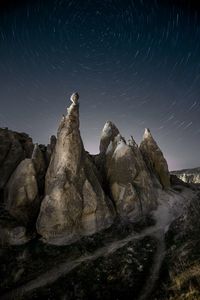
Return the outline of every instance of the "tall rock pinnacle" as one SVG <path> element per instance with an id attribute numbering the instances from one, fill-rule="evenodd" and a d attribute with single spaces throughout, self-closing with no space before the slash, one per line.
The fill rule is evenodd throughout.
<path id="1" fill-rule="evenodd" d="M 62 118 L 57 135 L 57 140 L 46 175 L 45 190 L 45 197 L 42 202 L 37 224 L 37 230 L 45 240 L 54 243 L 64 242 L 69 243 L 83 235 L 92 234 L 99 230 L 110 226 L 113 220 L 113 214 L 111 201 L 105 195 L 103 191 L 96 175 L 96 168 L 85 151 L 83 145 L 79 129 L 79 111 L 78 94 L 76 93 L 71 96 L 72 103 L 68 109 L 68 114 Z"/>
<path id="2" fill-rule="evenodd" d="M 140 145 L 140 149 L 142 153 L 147 165 L 151 171 L 153 171 L 157 176 L 160 182 L 164 188 L 169 188 L 170 186 L 170 174 L 169 172 L 167 163 L 162 152 L 155 141 L 149 129 L 146 128 L 143 137 L 143 139 Z"/>

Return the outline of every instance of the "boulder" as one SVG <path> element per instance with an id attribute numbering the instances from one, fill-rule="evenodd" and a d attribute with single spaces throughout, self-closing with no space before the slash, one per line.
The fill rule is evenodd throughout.
<path id="1" fill-rule="evenodd" d="M 11 226 L 9 223 L 7 226 L 0 224 L 0 241 L 1 245 L 5 246 L 10 245 L 22 245 L 30 241 L 30 237 L 27 235 L 26 228 L 23 226 Z"/>
<path id="2" fill-rule="evenodd" d="M 170 174 L 168 168 L 167 161 L 166 161 L 162 152 L 153 138 L 153 137 L 149 129 L 146 128 L 144 134 L 143 139 L 140 145 L 140 149 L 144 158 L 145 161 L 150 171 L 156 175 L 160 182 L 164 189 L 165 188 L 169 188 L 170 186 Z"/>
<path id="3" fill-rule="evenodd" d="M 112 205 L 110 201 L 105 195 L 103 190 L 99 182 L 96 169 L 91 159 L 84 149 L 79 129 L 79 106 L 77 96 L 71 96 L 72 103 L 68 110 L 68 114 L 62 118 L 57 135 L 57 140 L 46 175 L 45 184 L 45 196 L 42 202 L 39 215 L 37 221 L 37 230 L 46 242 L 53 243 L 69 243 L 85 235 L 89 235 L 109 226 L 112 224 L 114 215 Z"/>

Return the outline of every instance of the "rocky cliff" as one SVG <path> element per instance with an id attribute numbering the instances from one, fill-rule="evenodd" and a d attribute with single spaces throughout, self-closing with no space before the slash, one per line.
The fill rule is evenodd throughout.
<path id="1" fill-rule="evenodd" d="M 185 169 L 176 171 L 172 171 L 171 173 L 172 175 L 176 175 L 178 178 L 187 183 L 189 183 L 200 184 L 200 167 L 196 168 L 190 169 Z"/>

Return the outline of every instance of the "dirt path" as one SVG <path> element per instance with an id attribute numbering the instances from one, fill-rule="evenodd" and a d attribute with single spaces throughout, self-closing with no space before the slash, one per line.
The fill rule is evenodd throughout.
<path id="1" fill-rule="evenodd" d="M 155 226 L 157 229 L 151 235 L 157 238 L 157 250 L 154 257 L 154 261 L 152 266 L 152 270 L 148 278 L 140 296 L 138 300 L 145 300 L 150 299 L 151 294 L 159 278 L 160 272 L 161 267 L 165 256 L 166 247 L 165 242 L 165 235 L 171 223 L 180 215 L 181 215 L 184 209 L 186 202 L 190 201 L 190 199 L 195 196 L 190 191 L 186 191 L 184 195 L 181 196 L 177 193 L 173 192 L 169 192 L 168 195 L 162 192 L 159 197 L 160 203 L 157 209 L 154 214 L 155 220 L 157 221 Z"/>

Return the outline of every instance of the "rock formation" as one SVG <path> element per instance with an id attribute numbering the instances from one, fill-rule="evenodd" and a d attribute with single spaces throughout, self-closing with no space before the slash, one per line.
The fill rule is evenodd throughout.
<path id="1" fill-rule="evenodd" d="M 0 190 L 4 188 L 9 178 L 17 166 L 23 159 L 31 157 L 33 149 L 33 145 L 32 140 L 27 134 L 23 133 L 19 133 L 6 129 L 0 129 Z"/>
<path id="2" fill-rule="evenodd" d="M 50 139 L 50 144 L 47 145 L 46 154 L 45 158 L 47 163 L 47 165 L 49 165 L 51 157 L 51 155 L 52 155 L 55 148 L 56 142 L 56 138 L 53 134 Z"/>
<path id="3" fill-rule="evenodd" d="M 124 219 L 135 219 L 141 216 L 155 207 L 156 200 L 150 175 L 146 167 L 139 149 L 135 143 L 127 144 L 124 138 L 120 135 L 119 131 L 112 122 L 107 122 L 104 127 L 101 135 L 100 148 L 101 156 L 105 155 L 105 174 L 109 192 L 117 210 L 118 215 Z"/>
<path id="4" fill-rule="evenodd" d="M 200 168 L 195 168 L 191 169 L 185 169 L 171 172 L 172 175 L 176 175 L 179 179 L 187 183 L 189 183 L 200 184 Z"/>
<path id="5" fill-rule="evenodd" d="M 145 129 L 143 139 L 139 147 L 142 153 L 146 163 L 152 173 L 156 174 L 159 180 L 163 187 L 164 188 L 169 188 L 170 186 L 170 174 L 169 172 L 167 163 L 164 157 L 162 152 L 153 138 L 149 129 Z"/>
<path id="6" fill-rule="evenodd" d="M 91 234 L 109 226 L 113 221 L 113 211 L 111 203 L 107 196 L 105 195 L 96 175 L 95 167 L 84 149 L 79 129 L 79 106 L 77 96 L 75 93 L 71 98 L 74 101 L 68 109 L 68 115 L 63 117 L 60 124 L 57 135 L 57 140 L 46 175 L 45 196 L 42 202 L 40 211 L 37 222 L 37 231 L 46 241 L 59 242 L 59 238 L 67 243 L 76 239 L 83 235 Z"/>
<path id="7" fill-rule="evenodd" d="M 157 192 L 161 185 L 165 188 L 169 187 L 169 174 L 167 164 L 161 151 L 152 137 L 150 131 L 146 130 L 142 143 L 139 148 L 133 139 L 128 142 L 122 137 L 117 127 L 110 121 L 106 122 L 101 135 L 100 146 L 100 154 L 91 156 L 84 148 L 79 129 L 79 93 L 73 93 L 70 99 L 72 103 L 68 109 L 68 114 L 63 116 L 58 129 L 57 138 L 53 135 L 48 146 L 34 144 L 27 134 L 19 134 L 6 129 L 0 129 L 0 196 L 4 202 L 4 207 L 16 223 L 10 230 L 4 221 L 3 225 L 4 231 L 4 237 L 9 237 L 8 232 L 13 232 L 13 228 L 24 228 L 19 230 L 19 240 L 26 240 L 26 229 L 35 228 L 44 241 L 51 243 L 70 243 L 86 235 L 90 235 L 108 227 L 119 218 L 126 221 L 136 221 L 153 210 L 157 204 Z"/>
<path id="8" fill-rule="evenodd" d="M 12 221 L 11 224 L 8 224 L 8 222 L 5 224 L 0 224 L 0 241 L 1 245 L 22 245 L 26 243 L 31 240 L 30 236 L 27 236 L 27 231 L 25 227 L 23 226 L 18 226 L 20 225 L 13 226 Z"/>
<path id="9" fill-rule="evenodd" d="M 176 171 L 169 173 L 167 163 L 161 151 L 147 128 L 142 142 L 139 148 L 132 137 L 128 142 L 123 138 L 118 129 L 111 121 L 106 122 L 101 135 L 99 154 L 91 155 L 84 148 L 79 129 L 79 97 L 76 93 L 71 96 L 72 105 L 68 108 L 68 114 L 61 119 L 56 138 L 52 135 L 49 146 L 34 144 L 28 135 L 14 132 L 7 129 L 0 129 L 0 196 L 2 201 L 0 205 L 0 272 L 1 276 L 0 291 L 1 299 L 65 299 L 67 294 L 68 299 L 129 299 L 133 294 L 136 299 L 200 299 L 199 288 L 199 271 L 200 185 L 187 183 L 199 183 L 200 168 Z M 74 244 L 69 247 L 57 247 L 42 244 L 42 241 L 56 245 Z M 88 235 L 92 236 L 77 240 Z"/>
<path id="10" fill-rule="evenodd" d="M 40 203 L 39 199 L 36 172 L 33 161 L 32 159 L 25 159 L 19 164 L 9 180 L 5 190 L 5 208 L 10 214 L 12 216 L 21 224 L 25 226 L 29 226 L 33 224 L 36 220 Z"/>
<path id="11" fill-rule="evenodd" d="M 101 134 L 100 145 L 100 153 L 105 153 L 111 141 L 112 142 L 113 142 L 115 137 L 119 134 L 119 130 L 117 128 L 111 121 L 107 121 L 106 124 L 105 124 Z"/>

